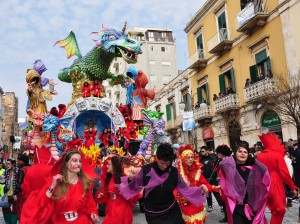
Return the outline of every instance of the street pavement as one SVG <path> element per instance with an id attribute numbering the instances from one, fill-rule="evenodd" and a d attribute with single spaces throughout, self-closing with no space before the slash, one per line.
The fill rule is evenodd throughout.
<path id="1" fill-rule="evenodd" d="M 287 211 L 284 218 L 283 224 L 296 224 L 298 223 L 298 219 L 299 205 L 300 207 L 299 201 L 294 201 L 293 199 L 293 205 L 291 208 L 287 209 Z M 213 211 L 211 212 L 207 212 L 207 224 L 218 224 L 220 219 L 224 217 L 220 210 L 219 206 L 213 206 Z M 148 222 L 146 222 L 144 214 L 139 212 L 139 207 L 137 206 L 139 205 L 135 206 L 133 210 L 134 214 L 134 219 L 133 224 L 145 224 Z M 269 210 L 267 209 L 265 213 L 269 224 L 270 220 L 271 214 Z M 217 203 L 214 198 L 213 205 L 217 205 Z M 103 220 L 103 217 L 101 217 L 101 220 Z"/>

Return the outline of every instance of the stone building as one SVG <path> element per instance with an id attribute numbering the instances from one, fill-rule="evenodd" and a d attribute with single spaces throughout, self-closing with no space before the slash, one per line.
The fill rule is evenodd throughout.
<path id="1" fill-rule="evenodd" d="M 2 142 L 5 155 L 6 159 L 7 158 L 11 157 L 15 159 L 18 152 L 13 149 L 13 147 L 15 140 L 15 136 L 19 136 L 18 123 L 18 98 L 16 97 L 14 92 L 5 92 L 2 97 L 2 105 L 5 112 L 3 117 L 2 134 Z"/>

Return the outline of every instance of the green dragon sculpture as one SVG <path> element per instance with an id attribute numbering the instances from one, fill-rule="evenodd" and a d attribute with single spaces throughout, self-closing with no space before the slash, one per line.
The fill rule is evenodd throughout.
<path id="1" fill-rule="evenodd" d="M 121 32 L 110 28 L 105 28 L 102 24 L 102 30 L 99 32 L 94 32 L 90 34 L 96 34 L 100 36 L 99 40 L 95 40 L 96 46 L 84 56 L 81 55 L 74 32 L 72 30 L 66 39 L 57 41 L 56 43 L 67 51 L 67 58 L 77 55 L 79 59 L 75 59 L 71 66 L 60 70 L 58 77 L 62 82 L 72 83 L 73 89 L 71 104 L 76 99 L 82 97 L 81 89 L 84 82 L 91 82 L 97 80 L 101 83 L 107 79 L 111 79 L 110 84 L 113 85 L 121 83 L 128 77 L 121 75 L 115 75 L 108 70 L 112 61 L 115 57 L 121 57 L 128 63 L 132 64 L 137 62 L 138 54 L 142 54 L 141 46 L 142 44 L 136 40 L 128 37 L 125 32 L 126 28 L 126 20 L 124 26 Z"/>

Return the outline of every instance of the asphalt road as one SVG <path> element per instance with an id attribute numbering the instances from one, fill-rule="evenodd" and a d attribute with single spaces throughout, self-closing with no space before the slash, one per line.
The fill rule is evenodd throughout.
<path id="1" fill-rule="evenodd" d="M 300 207 L 299 201 L 293 201 L 293 205 L 291 208 L 287 209 L 287 211 L 284 218 L 283 224 L 296 224 L 298 223 L 298 219 L 299 205 Z M 214 203 L 213 210 L 212 212 L 207 212 L 207 224 L 218 224 L 219 220 L 223 218 L 223 214 L 221 212 L 219 207 L 214 198 Z M 134 214 L 134 219 L 133 224 L 147 224 L 144 214 L 139 212 L 139 207 L 135 206 L 133 210 Z M 271 215 L 270 211 L 267 209 L 265 213 L 269 224 Z M 101 220 L 103 220 L 103 217 L 101 217 Z"/>

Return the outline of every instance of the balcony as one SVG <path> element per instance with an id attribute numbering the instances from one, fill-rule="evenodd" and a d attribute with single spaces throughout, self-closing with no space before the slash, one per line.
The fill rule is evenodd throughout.
<path id="1" fill-rule="evenodd" d="M 201 108 L 195 109 L 194 117 L 195 115 L 195 120 L 198 121 L 207 119 L 211 119 L 212 117 L 212 111 L 210 106 L 208 106 L 204 109 Z"/>
<path id="2" fill-rule="evenodd" d="M 274 79 L 272 78 L 270 79 L 266 79 L 259 81 L 244 88 L 244 98 L 245 102 L 249 102 L 264 98 L 265 97 L 269 96 L 276 93 L 277 91 L 276 85 Z"/>
<path id="3" fill-rule="evenodd" d="M 204 52 L 203 49 L 197 49 L 196 52 L 195 52 L 190 56 L 188 60 L 189 60 L 190 69 L 198 70 L 198 71 L 206 67 L 207 65 L 207 61 L 204 56 Z"/>
<path id="4" fill-rule="evenodd" d="M 237 94 L 231 94 L 226 96 L 225 96 L 214 101 L 215 111 L 217 113 L 223 112 L 234 109 L 239 109 L 240 107 L 239 95 Z"/>
<path id="5" fill-rule="evenodd" d="M 262 2 L 258 1 L 258 3 L 255 3 L 251 2 L 238 14 L 236 18 L 237 20 L 237 31 L 240 32 L 249 33 L 255 28 L 263 26 L 267 23 L 268 14 L 266 4 L 267 6 L 267 1 Z"/>
<path id="6" fill-rule="evenodd" d="M 222 28 L 211 38 L 209 39 L 208 44 L 208 49 L 209 53 L 218 55 L 231 49 L 233 42 L 231 39 L 231 30 L 227 28 Z"/>

